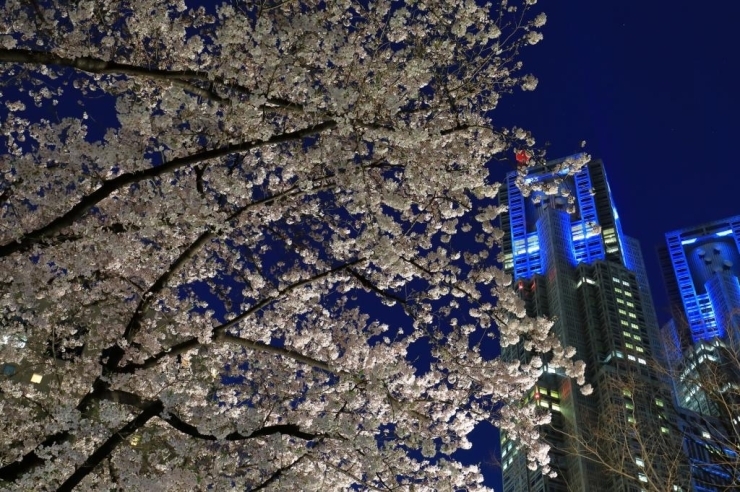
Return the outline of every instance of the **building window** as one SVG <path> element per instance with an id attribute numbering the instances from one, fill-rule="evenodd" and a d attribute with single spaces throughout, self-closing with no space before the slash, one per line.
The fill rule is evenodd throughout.
<path id="1" fill-rule="evenodd" d="M 662 407 L 664 406 L 664 402 L 660 399 L 656 399 L 655 402 L 657 407 Z"/>
<path id="2" fill-rule="evenodd" d="M 3 367 L 3 375 L 9 377 L 10 377 L 16 374 L 17 370 L 16 366 L 12 364 L 4 364 Z"/>
<path id="3" fill-rule="evenodd" d="M 639 473 L 638 475 L 639 481 L 647 483 L 648 481 L 648 480 L 647 476 L 643 473 Z"/>
<path id="4" fill-rule="evenodd" d="M 34 373 L 31 378 L 31 382 L 36 384 L 40 384 L 43 378 L 43 376 L 39 374 L 35 373 Z"/>
<path id="5" fill-rule="evenodd" d="M 635 463 L 640 467 L 644 467 L 645 463 L 644 464 L 644 460 L 639 457 L 636 457 L 635 459 Z"/>

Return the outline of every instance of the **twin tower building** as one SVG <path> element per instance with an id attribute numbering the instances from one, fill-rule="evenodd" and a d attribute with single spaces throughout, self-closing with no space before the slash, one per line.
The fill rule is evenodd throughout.
<path id="1" fill-rule="evenodd" d="M 624 234 L 602 162 L 594 159 L 574 175 L 567 168 L 568 158 L 509 174 L 498 199 L 509 208 L 500 218 L 504 236 L 502 256 L 505 270 L 514 277 L 514 287 L 526 303 L 529 316 L 544 316 L 554 320 L 553 328 L 564 345 L 577 348 L 576 358 L 587 362 L 587 379 L 595 391 L 585 397 L 567 377 L 546 367 L 541 378 L 522 405 L 536 405 L 552 412 L 552 423 L 542 430 L 551 447 L 551 465 L 558 476 L 552 477 L 528 469 L 525 453 L 502 433 L 501 444 L 504 492 L 584 492 L 701 491 L 740 490 L 740 398 L 740 216 L 668 233 L 660 257 L 673 319 L 659 327 L 639 243 Z M 501 349 L 503 358 L 525 360 L 530 356 L 520 344 Z M 526 193 L 521 192 L 522 179 L 526 181 Z"/>

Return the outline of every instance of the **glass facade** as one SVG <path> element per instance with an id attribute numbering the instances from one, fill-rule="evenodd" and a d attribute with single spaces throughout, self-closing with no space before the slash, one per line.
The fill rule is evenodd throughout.
<path id="1" fill-rule="evenodd" d="M 668 353 L 677 404 L 681 410 L 685 450 L 691 464 L 692 485 L 695 490 L 714 491 L 733 489 L 740 481 L 737 471 L 740 431 L 736 412 L 740 409 L 740 366 L 738 357 L 740 350 L 740 215 L 730 218 L 667 233 L 665 246 L 660 252 L 664 277 L 674 317 L 663 329 Z"/>
<path id="2" fill-rule="evenodd" d="M 563 345 L 576 348 L 576 358 L 587 362 L 587 381 L 595 388 L 593 394 L 584 397 L 568 378 L 545 370 L 530 398 L 520 404 L 546 407 L 553 415 L 551 424 L 543 429 L 545 438 L 551 445 L 551 464 L 558 477 L 543 476 L 541 472 L 527 470 L 526 459 L 502 435 L 504 491 L 641 491 L 647 483 L 661 481 L 661 462 L 653 463 L 649 475 L 632 457 L 630 431 L 638 428 L 661 434 L 661 427 L 667 431 L 662 440 L 672 440 L 674 416 L 670 405 L 657 405 L 654 401 L 671 401 L 670 388 L 655 375 L 652 364 L 658 329 L 639 243 L 623 234 L 602 161 L 593 160 L 575 174 L 564 168 L 565 158 L 529 170 L 526 176 L 511 172 L 499 195 L 500 203 L 508 205 L 508 212 L 501 216 L 501 226 L 504 232 L 502 259 L 527 307 L 528 316 L 545 316 L 554 321 L 553 329 Z M 621 473 L 608 473 L 608 466 L 594 461 L 592 443 L 608 453 L 600 455 L 614 460 Z M 508 360 L 525 360 L 531 355 L 520 345 L 502 348 L 502 356 Z M 515 184 L 525 181 L 532 192 L 523 193 Z"/>

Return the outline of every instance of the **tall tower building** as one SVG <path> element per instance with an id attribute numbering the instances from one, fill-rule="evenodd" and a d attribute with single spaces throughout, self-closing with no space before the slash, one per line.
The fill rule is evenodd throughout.
<path id="1" fill-rule="evenodd" d="M 654 366 L 658 344 L 658 328 L 639 243 L 623 234 L 602 162 L 592 159 L 580 172 L 572 173 L 569 168 L 572 158 L 564 158 L 528 170 L 526 177 L 517 172 L 510 173 L 499 195 L 500 203 L 508 205 L 508 212 L 501 215 L 501 226 L 504 232 L 502 259 L 506 271 L 513 275 L 515 287 L 525 301 L 529 316 L 543 316 L 554 320 L 553 329 L 564 346 L 576 347 L 576 358 L 587 363 L 587 381 L 595 388 L 591 396 L 582 395 L 566 376 L 545 368 L 539 382 L 523 405 L 533 405 L 549 409 L 553 416 L 551 424 L 543 429 L 545 438 L 551 445 L 551 465 L 558 476 L 553 478 L 528 469 L 526 457 L 502 434 L 502 463 L 505 492 L 569 491 L 641 491 L 656 483 L 665 483 L 668 464 L 661 461 L 646 464 L 636 440 L 656 439 L 681 442 L 671 426 L 676 420 L 670 404 L 670 388 L 657 376 Z M 520 344 L 501 349 L 504 359 L 526 361 L 531 355 Z M 525 195 L 517 184 L 525 183 L 532 191 Z M 679 488 L 683 482 L 677 477 L 673 482 Z"/>
<path id="2" fill-rule="evenodd" d="M 736 490 L 740 483 L 740 367 L 740 215 L 727 219 L 666 233 L 666 246 L 659 251 L 673 318 L 663 329 L 670 371 L 675 389 L 676 402 L 681 409 L 685 447 L 692 466 L 692 486 L 696 491 Z"/>

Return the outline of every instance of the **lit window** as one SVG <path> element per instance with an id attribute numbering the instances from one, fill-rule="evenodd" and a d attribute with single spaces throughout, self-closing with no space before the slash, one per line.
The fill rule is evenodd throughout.
<path id="1" fill-rule="evenodd" d="M 136 446 L 140 443 L 141 439 L 141 435 L 139 434 L 135 434 L 137 435 L 132 436 L 130 440 L 130 444 L 135 447 Z"/>
<path id="2" fill-rule="evenodd" d="M 626 290 L 625 295 L 628 297 L 632 297 L 632 296 L 631 292 L 627 291 Z"/>
<path id="3" fill-rule="evenodd" d="M 614 291 L 621 294 L 624 292 L 621 289 L 617 288 L 615 288 Z"/>
<path id="4" fill-rule="evenodd" d="M 636 319 L 636 314 L 631 312 L 628 313 L 630 318 Z"/>
<path id="5" fill-rule="evenodd" d="M 34 373 L 31 378 L 31 382 L 37 384 L 41 383 L 43 376 L 38 374 Z"/>
<path id="6" fill-rule="evenodd" d="M 630 302 L 628 302 L 626 303 L 628 307 L 630 307 L 634 308 L 634 303 Z"/>
<path id="7" fill-rule="evenodd" d="M 630 326 L 635 329 L 639 329 L 639 326 L 638 325 L 634 323 L 630 323 Z"/>
<path id="8" fill-rule="evenodd" d="M 626 348 L 630 349 L 634 349 L 634 345 L 630 343 L 627 343 L 625 344 Z"/>
<path id="9" fill-rule="evenodd" d="M 623 336 L 627 338 L 631 338 L 632 337 L 631 333 L 627 331 L 623 331 Z"/>
<path id="10" fill-rule="evenodd" d="M 632 361 L 635 361 L 636 360 L 635 356 L 631 355 L 628 355 L 628 359 Z"/>
<path id="11" fill-rule="evenodd" d="M 636 457 L 635 459 L 635 463 L 640 467 L 644 467 L 645 463 L 644 464 L 644 460 L 639 457 Z"/>
<path id="12" fill-rule="evenodd" d="M 620 298 L 616 298 L 617 303 L 624 304 L 625 302 L 624 300 Z"/>
<path id="13" fill-rule="evenodd" d="M 629 397 L 632 396 L 632 395 L 631 391 L 627 389 L 623 389 L 623 396 Z"/>
<path id="14" fill-rule="evenodd" d="M 618 312 L 623 315 L 625 315 L 628 313 L 623 309 L 618 309 Z"/>
<path id="15" fill-rule="evenodd" d="M 664 406 L 664 402 L 660 399 L 656 399 L 655 402 L 658 407 L 662 407 Z"/>
<path id="16" fill-rule="evenodd" d="M 625 320 L 621 319 L 623 320 L 620 320 L 620 323 L 625 326 L 629 326 L 629 323 Z"/>
<path id="17" fill-rule="evenodd" d="M 559 399 L 559 392 L 556 390 L 551 390 L 550 393 L 553 398 L 558 399 Z"/>
<path id="18" fill-rule="evenodd" d="M 670 432 L 668 428 L 663 426 L 661 426 L 661 432 L 664 434 L 668 434 Z"/>
<path id="19" fill-rule="evenodd" d="M 644 350 L 641 346 L 637 346 L 636 349 L 637 352 L 644 352 Z"/>
<path id="20" fill-rule="evenodd" d="M 630 423 L 634 423 L 636 422 L 634 416 L 630 415 L 627 417 L 627 421 Z"/>
<path id="21" fill-rule="evenodd" d="M 706 431 L 702 431 L 702 437 L 706 439 L 710 439 L 711 437 L 711 435 Z"/>
<path id="22" fill-rule="evenodd" d="M 551 406 L 552 410 L 558 412 L 560 412 L 561 411 L 560 406 L 561 405 L 557 404 L 553 403 Z"/>
<path id="23" fill-rule="evenodd" d="M 628 410 L 633 410 L 634 408 L 634 407 L 633 403 L 629 402 L 625 403 L 625 408 L 630 409 Z"/>
<path id="24" fill-rule="evenodd" d="M 638 358 L 638 362 L 641 364 L 646 365 L 646 360 L 642 358 Z"/>
<path id="25" fill-rule="evenodd" d="M 648 480 L 647 476 L 643 473 L 640 473 L 639 472 L 638 477 L 641 482 L 648 482 Z"/>

